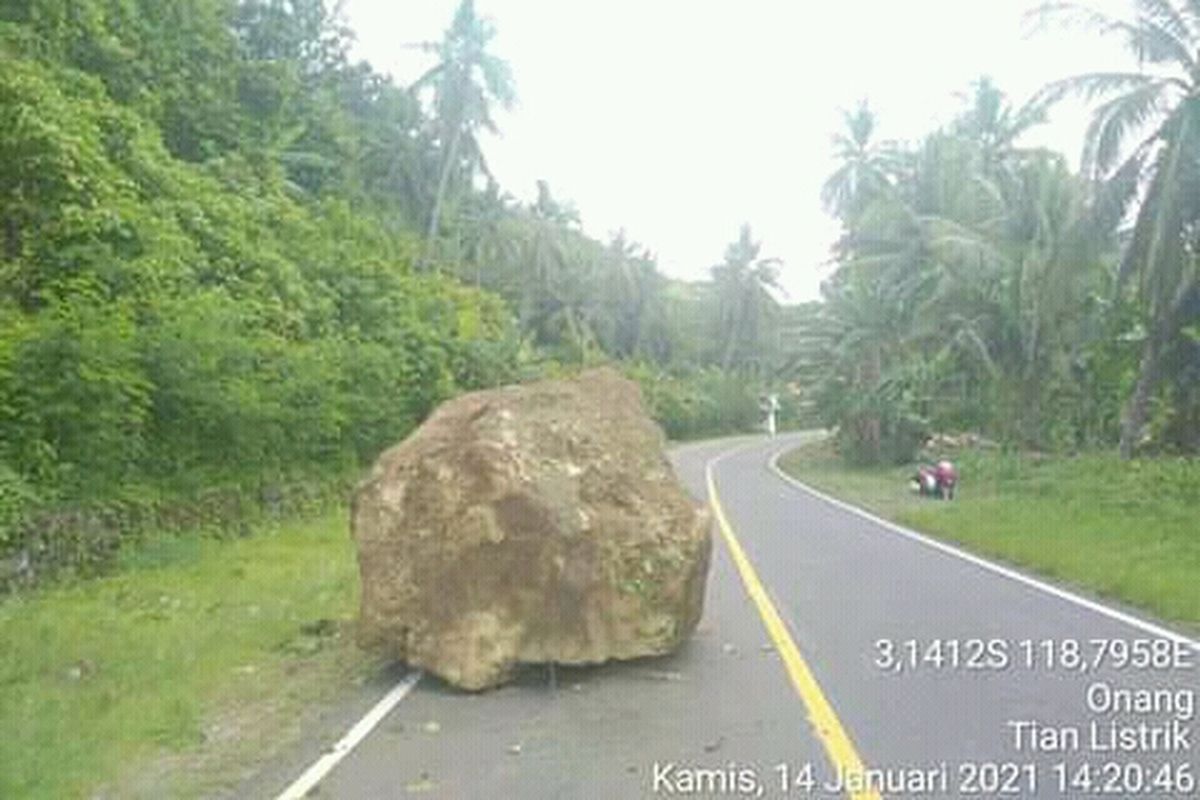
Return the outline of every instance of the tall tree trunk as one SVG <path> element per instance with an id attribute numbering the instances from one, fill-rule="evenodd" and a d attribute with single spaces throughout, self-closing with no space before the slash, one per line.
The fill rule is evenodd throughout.
<path id="1" fill-rule="evenodd" d="M 1139 368 L 1139 376 L 1124 413 L 1119 449 L 1120 457 L 1125 460 L 1130 459 L 1147 420 L 1149 412 L 1149 402 L 1161 376 L 1162 358 L 1169 342 L 1179 333 L 1181 315 L 1187 301 L 1197 286 L 1196 280 L 1189 280 L 1181 283 L 1167 307 L 1160 313 L 1145 341 Z"/>
<path id="2" fill-rule="evenodd" d="M 1045 444 L 1042 440 L 1042 399 L 1041 376 L 1035 374 L 1024 382 L 1020 412 L 1020 421 L 1021 435 L 1026 445 L 1040 448 Z"/>
<path id="3" fill-rule="evenodd" d="M 1151 395 L 1158 381 L 1160 361 L 1158 338 L 1150 334 L 1145 341 L 1139 367 L 1138 379 L 1127 404 L 1123 420 L 1119 448 L 1120 457 L 1124 460 L 1129 460 L 1140 437 L 1147 420 Z"/>
<path id="4" fill-rule="evenodd" d="M 1175 334 L 1175 319 L 1193 285 L 1192 281 L 1182 281 L 1165 308 L 1156 314 L 1151 303 L 1152 317 L 1139 368 L 1139 376 L 1124 415 L 1119 448 L 1120 457 L 1125 460 L 1130 459 L 1147 420 L 1150 399 L 1159 377 L 1161 356 L 1168 343 Z M 1164 191 L 1158 198 L 1159 209 L 1155 221 L 1154 230 L 1143 270 L 1157 269 L 1159 253 L 1164 241 L 1179 232 L 1174 225 L 1169 232 L 1163 218 L 1164 210 L 1173 208 L 1178 180 L 1178 166 L 1184 147 L 1190 115 L 1184 114 L 1179 132 L 1169 143 L 1171 150 L 1168 165 L 1164 168 L 1167 178 Z M 1161 172 L 1155 180 L 1161 180 L 1163 176 Z"/>
<path id="5" fill-rule="evenodd" d="M 882 459 L 882 425 L 879 413 L 877 411 L 870 414 L 865 422 L 865 431 L 869 450 L 873 463 L 879 463 Z M 868 366 L 866 377 L 866 390 L 874 394 L 878 391 L 882 376 L 882 354 L 880 345 L 876 344 L 871 347 L 868 358 Z"/>
<path id="6" fill-rule="evenodd" d="M 462 130 L 460 125 L 452 137 L 448 151 L 442 167 L 431 213 L 429 223 L 421 266 L 422 270 L 428 269 L 432 259 L 433 244 L 436 239 L 439 226 L 441 213 L 449 181 L 449 177 L 454 165 L 462 136 Z"/>
<path id="7" fill-rule="evenodd" d="M 742 321 L 743 315 L 742 310 L 743 300 L 739 297 L 738 303 L 735 306 L 735 312 L 731 324 L 731 328 L 722 361 L 723 368 L 726 372 L 730 370 L 742 336 Z"/>
<path id="8" fill-rule="evenodd" d="M 1002 395 L 1005 399 L 1003 406 L 1006 416 L 1012 419 L 1015 432 L 1022 444 L 1040 449 L 1046 444 L 1042 440 L 1042 416 L 1044 374 L 1048 369 L 1036 353 L 1031 356 L 1027 353 L 1019 368 L 1015 400 L 1006 392 Z"/>

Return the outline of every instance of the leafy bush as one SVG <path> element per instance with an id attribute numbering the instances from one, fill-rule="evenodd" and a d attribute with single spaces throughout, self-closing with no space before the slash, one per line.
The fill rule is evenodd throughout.
<path id="1" fill-rule="evenodd" d="M 36 317 L 12 313 L 0 316 L 7 317 L 2 349 L 10 366 L 0 371 L 0 456 L 25 477 L 80 492 L 86 486 L 103 493 L 131 474 L 145 453 L 145 428 L 150 409 L 150 385 L 140 365 L 135 324 L 129 308 L 118 304 L 106 304 L 93 291 L 85 290 L 54 301 Z"/>
<path id="2" fill-rule="evenodd" d="M 47 32 L 50 57 L 6 24 L 0 35 L 6 63 L 0 74 L 0 363 L 0 460 L 6 472 L 2 503 L 21 501 L 20 519 L 36 512 L 25 542 L 40 560 L 84 566 L 108 561 L 116 540 L 152 518 L 174 528 L 164 509 L 201 509 L 211 487 L 252 487 L 343 475 L 407 434 L 438 402 L 461 390 L 503 382 L 514 376 L 521 343 L 511 313 L 497 297 L 442 276 L 412 273 L 419 242 L 383 211 L 346 196 L 305 195 L 278 160 L 255 147 L 236 147 L 182 98 L 191 91 L 186 81 L 169 85 L 160 105 L 145 107 L 131 61 L 112 62 L 120 37 L 104 37 L 108 9 L 85 3 L 92 15 L 78 19 L 78 49 L 58 53 L 59 33 Z M 176 52 L 133 36 L 141 69 Z M 0 508 L 0 557 L 17 545 L 11 531 L 19 512 Z M 182 513 L 183 520 L 226 519 L 256 504 L 237 501 L 216 512 Z M 212 36 L 227 36 L 221 25 L 201 15 Z M 137 4 L 161 24 L 156 4 Z M 84 71 L 102 64 L 100 80 Z M 211 144 L 220 157 L 200 158 Z"/>
<path id="3" fill-rule="evenodd" d="M 928 427 L 924 420 L 912 414 L 897 413 L 883 416 L 857 416 L 843 419 L 837 427 L 835 442 L 838 451 L 848 463 L 858 465 L 881 464 L 903 464 L 912 462 L 917 451 L 928 436 Z"/>
<path id="4" fill-rule="evenodd" d="M 912 394 L 906 381 L 898 379 L 885 379 L 872 391 L 852 390 L 849 383 L 831 379 L 822 387 L 818 402 L 824 424 L 835 430 L 835 447 L 847 462 L 856 465 L 885 464 L 901 464 L 911 462 L 930 432 L 928 422 L 915 411 Z"/>
<path id="5" fill-rule="evenodd" d="M 7 464 L 0 462 L 0 553 L 4 553 L 18 542 L 21 532 L 29 522 L 34 511 L 40 504 L 40 499 L 32 487 L 14 470 Z"/>
<path id="6" fill-rule="evenodd" d="M 661 425 L 670 439 L 681 440 L 748 432 L 759 428 L 763 415 L 759 403 L 759 392 L 754 384 L 741 376 L 723 372 L 714 368 L 693 370 L 675 375 L 647 365 L 639 365 L 628 369 L 630 376 L 640 384 L 650 413 Z"/>

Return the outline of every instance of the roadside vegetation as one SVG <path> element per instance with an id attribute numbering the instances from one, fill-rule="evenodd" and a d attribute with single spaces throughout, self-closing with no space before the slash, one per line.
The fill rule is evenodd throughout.
<path id="1" fill-rule="evenodd" d="M 1200 496 L 1200 134 L 1200 18 L 1187 3 L 1135 0 L 1131 19 L 1113 19 L 1079 4 L 1050 4 L 1031 16 L 1049 35 L 1062 24 L 1105 34 L 1137 57 L 1138 66 L 1055 80 L 1024 103 L 1014 103 L 987 77 L 976 81 L 961 115 L 916 143 L 880 141 L 875 114 L 865 102 L 845 114 L 845 130 L 836 142 L 842 164 L 823 187 L 825 206 L 843 222 L 832 275 L 824 287 L 825 301 L 813 310 L 801 349 L 816 410 L 834 437 L 784 459 L 785 468 L 806 482 L 921 530 L 1194 627 L 1200 619 L 1200 543 L 1196 513 Z M 999 449 L 961 453 L 962 498 L 951 503 L 924 503 L 906 489 L 916 458 L 941 455 L 920 451 L 929 434 L 965 431 L 998 442 Z M 1060 153 L 1023 146 L 1024 134 L 1042 124 L 1058 100 L 1072 93 L 1095 103 L 1077 174 Z"/>
<path id="2" fill-rule="evenodd" d="M 1116 453 L 1064 456 L 972 449 L 953 455 L 962 479 L 954 501 L 924 499 L 908 488 L 913 468 L 902 466 L 852 467 L 839 457 L 827 439 L 798 448 L 780 459 L 780 468 L 808 485 L 909 527 L 1075 587 L 1149 612 L 1152 616 L 1200 632 L 1200 548 L 1196 512 L 1200 505 L 1200 463 L 1193 459 L 1169 458 L 1122 462 Z"/>
<path id="3" fill-rule="evenodd" d="M 661 273 L 652 249 L 617 231 L 602 240 L 584 230 L 579 209 L 549 186 L 501 187 L 489 169 L 484 147 L 518 93 L 490 21 L 462 0 L 440 41 L 416 43 L 398 29 L 395 42 L 425 52 L 429 70 L 406 86 L 350 58 L 351 34 L 323 0 L 11 0 L 0 5 L 0 595 L 0 796 L 137 795 L 136 769 L 188 796 L 239 771 L 239 747 L 260 758 L 300 720 L 293 712 L 333 686 L 374 669 L 347 645 L 356 581 L 341 511 L 349 485 L 383 448 L 405 437 L 440 401 L 465 391 L 612 362 L 636 379 L 666 433 L 679 440 L 754 430 L 763 391 L 780 393 L 782 428 L 821 423 L 836 431 L 832 450 L 794 461 L 800 476 L 924 529 L 1191 624 L 1197 621 L 1195 520 L 1200 402 L 1200 18 L 1192 3 L 1139 0 L 1133 22 L 1115 24 L 1084 11 L 1049 13 L 1120 35 L 1147 68 L 1056 83 L 1017 104 L 987 77 L 976 80 L 957 118 L 915 143 L 881 141 L 868 103 L 849 110 L 823 200 L 843 226 L 821 302 L 781 304 L 779 264 L 745 224 L 712 259 L 706 281 L 676 281 Z M 903 495 L 906 467 L 929 432 L 976 431 L 1015 451 L 1038 450 L 1052 457 L 964 456 L 963 502 L 921 505 Z M 1098 103 L 1079 172 L 1060 154 L 1021 144 L 1059 98 L 1075 89 Z"/>
<path id="4" fill-rule="evenodd" d="M 1105 34 L 1136 57 L 1138 66 L 1055 80 L 1024 103 L 1014 103 L 987 77 L 976 80 L 960 116 L 915 143 L 880 141 L 876 116 L 865 101 L 847 113 L 837 145 L 841 165 L 824 186 L 824 203 L 843 222 L 833 270 L 796 350 L 816 412 L 833 437 L 784 458 L 784 467 L 805 482 L 915 528 L 1192 627 L 1200 621 L 1200 542 L 1196 511 L 1200 504 L 1200 163 L 1200 21 L 1193 3 L 1134 0 L 1129 19 L 1112 19 L 1081 4 L 1050 4 L 1031 15 L 1048 36 L 1062 24 Z M 907 490 L 915 459 L 943 455 L 920 450 L 931 434 L 965 432 L 999 443 L 998 449 L 960 453 L 961 497 L 950 503 L 923 502 Z M 1077 173 L 1060 153 L 1024 146 L 1025 134 L 1044 122 L 1058 100 L 1075 93 L 1095 104 Z"/>
<path id="5" fill-rule="evenodd" d="M 0 797 L 203 796 L 285 744 L 330 693 L 375 670 L 349 643 L 357 581 L 342 511 L 349 486 L 383 448 L 405 437 L 440 401 L 464 391 L 614 362 L 642 384 L 651 410 L 674 438 L 743 431 L 758 424 L 758 395 L 777 363 L 783 310 L 772 293 L 778 269 L 745 226 L 713 260 L 712 279 L 688 283 L 665 278 L 649 249 L 616 232 L 602 242 L 583 232 L 579 212 L 542 182 L 526 203 L 496 184 L 482 144 L 516 94 L 516 81 L 492 45 L 494 25 L 462 1 L 440 41 L 415 44 L 428 55 L 428 72 L 405 86 L 350 58 L 350 31 L 323 0 L 18 0 L 0 5 L 0 479 L 0 752 Z"/>
<path id="6" fill-rule="evenodd" d="M 350 34 L 323 0 L 184 0 L 180 2 L 21 0 L 0 7 L 0 425 L 0 586 L 29 583 L 61 571 L 90 574 L 106 569 L 126 534 L 212 521 L 228 529 L 294 487 L 340 481 L 407 434 L 438 402 L 463 391 L 610 362 L 620 364 L 646 386 L 653 410 L 673 437 L 694 437 L 743 430 L 758 422 L 757 393 L 773 367 L 782 309 L 771 294 L 778 268 L 745 227 L 713 261 L 712 280 L 687 283 L 666 279 L 649 250 L 618 232 L 601 242 L 584 233 L 577 210 L 540 182 L 533 202 L 520 202 L 494 181 L 480 143 L 517 91 L 506 63 L 492 51 L 493 25 L 463 1 L 440 41 L 424 44 L 430 69 L 405 86 L 349 58 Z M 233 508 L 213 509 L 217 489 Z"/>
<path id="7" fill-rule="evenodd" d="M 111 575 L 10 598 L 0 605 L 0 724 L 5 733 L 0 750 L 0 796 L 16 798 L 209 796 L 237 785 L 248 769 L 293 742 L 318 708 L 378 672 L 380 665 L 353 646 L 351 621 L 356 612 L 358 577 L 344 509 L 335 509 L 304 522 L 262 526 L 250 536 L 226 542 L 197 534 L 156 537 L 122 554 L 119 568 Z"/>
<path id="8" fill-rule="evenodd" d="M 1129 67 L 1055 81 L 1026 102 L 1014 103 L 987 77 L 976 81 L 960 116 L 913 144 L 879 140 L 876 116 L 865 102 L 848 112 L 837 144 L 841 165 L 824 186 L 824 202 L 842 222 L 843 235 L 804 349 L 818 410 L 846 459 L 859 464 L 903 463 L 930 432 L 975 431 L 1013 446 L 1059 452 L 1118 449 L 1123 458 L 1164 453 L 1195 454 L 1200 448 L 1200 90 L 1200 22 L 1193 2 L 1131 1 L 1132 20 L 1115 20 L 1076 4 L 1052 4 L 1039 14 L 1051 36 L 1060 22 L 1105 35 L 1130 53 Z M 1026 133 L 1043 123 L 1059 98 L 1075 93 L 1095 104 L 1078 174 L 1061 154 L 1024 145 Z"/>

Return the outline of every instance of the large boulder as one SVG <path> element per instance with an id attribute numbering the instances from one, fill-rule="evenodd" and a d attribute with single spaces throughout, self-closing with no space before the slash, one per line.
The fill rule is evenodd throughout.
<path id="1" fill-rule="evenodd" d="M 681 489 L 664 454 L 664 436 L 645 412 L 638 387 L 609 368 L 567 378 L 468 394 L 443 404 L 405 441 L 383 453 L 354 496 L 351 520 L 362 580 L 360 643 L 427 670 L 460 687 L 475 690 L 503 683 L 518 663 L 584 664 L 662 654 L 677 648 L 693 631 L 701 614 L 711 547 L 708 514 Z"/>

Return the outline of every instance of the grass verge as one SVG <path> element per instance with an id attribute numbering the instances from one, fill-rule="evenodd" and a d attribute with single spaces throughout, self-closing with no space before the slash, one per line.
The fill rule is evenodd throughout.
<path id="1" fill-rule="evenodd" d="M 1112 598 L 1193 632 L 1200 629 L 1200 460 L 1158 459 L 1125 463 L 1107 454 L 1053 458 L 975 450 L 955 457 L 962 476 L 958 496 L 952 503 L 919 498 L 907 488 L 912 467 L 852 468 L 843 464 L 826 440 L 802 446 L 780 459 L 781 468 L 804 483 L 914 529 L 1075 586 L 1091 594 Z"/>
<path id="2" fill-rule="evenodd" d="M 153 538 L 121 555 L 120 569 L 106 577 L 15 596 L 0 602 L 0 783 L 0 796 L 25 798 L 201 796 L 238 784 L 254 764 L 294 741 L 309 709 L 373 674 L 381 666 L 357 651 L 348 632 L 357 601 L 357 571 L 343 509 L 313 518 L 267 527 L 246 538 L 224 541 L 197 536 L 172 535 Z"/>

